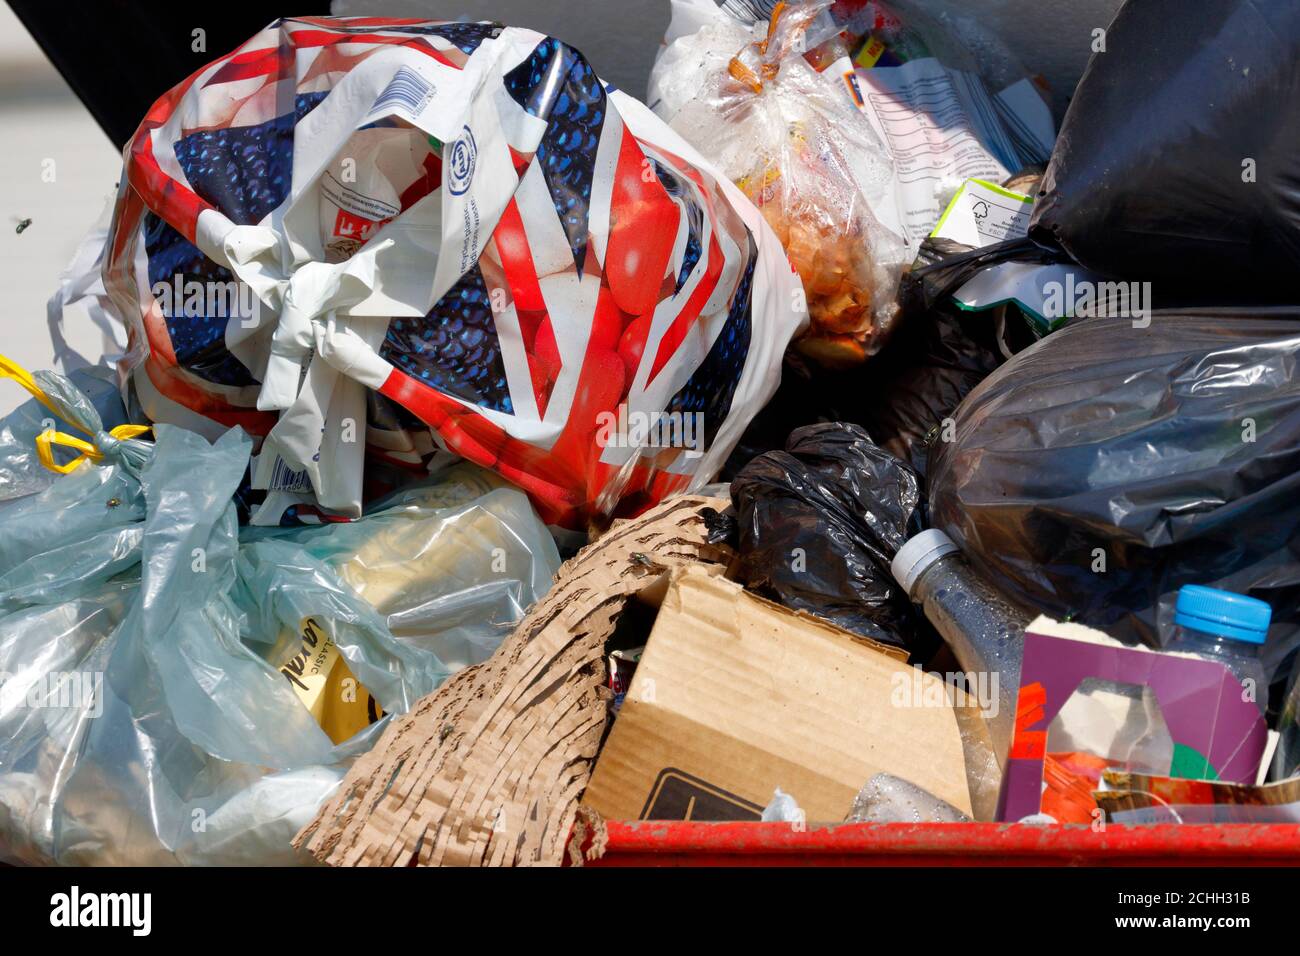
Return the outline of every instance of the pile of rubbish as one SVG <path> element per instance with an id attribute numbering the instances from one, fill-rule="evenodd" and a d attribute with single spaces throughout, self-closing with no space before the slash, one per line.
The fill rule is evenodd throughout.
<path id="1" fill-rule="evenodd" d="M 128 146 L 120 191 L 94 275 L 68 278 L 124 329 L 125 353 L 67 374 L 0 365 L 28 399 L 0 422 L 0 861 L 39 864 L 560 865 L 600 856 L 605 819 L 882 824 L 1300 822 L 1300 376 L 1300 305 L 1285 279 L 1300 262 L 1300 196 L 1290 134 L 1300 101 L 1300 12 L 1237 0 L 1129 0 L 1109 28 L 1057 132 L 1046 89 L 981 25 L 944 0 L 676 1 L 645 104 L 602 83 L 582 54 L 554 38 L 494 23 L 283 18 L 159 99 Z"/>

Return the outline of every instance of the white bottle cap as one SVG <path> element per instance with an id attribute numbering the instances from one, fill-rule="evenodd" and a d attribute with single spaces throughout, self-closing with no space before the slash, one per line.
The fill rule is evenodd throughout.
<path id="1" fill-rule="evenodd" d="M 913 586 L 922 573 L 941 558 L 960 550 L 942 530 L 932 529 L 922 532 L 907 541 L 898 552 L 891 563 L 891 573 L 910 598 Z"/>

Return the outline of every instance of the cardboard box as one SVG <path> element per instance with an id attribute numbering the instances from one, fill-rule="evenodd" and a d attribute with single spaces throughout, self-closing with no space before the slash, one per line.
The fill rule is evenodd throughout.
<path id="1" fill-rule="evenodd" d="M 583 803 L 609 819 L 757 820 L 778 787 L 795 798 L 809 822 L 842 822 L 861 788 L 876 772 L 888 772 L 914 783 L 969 815 L 971 811 L 962 744 L 948 686 L 908 665 L 898 652 L 749 594 L 713 569 L 697 566 L 675 571 L 624 703 L 600 755 Z"/>

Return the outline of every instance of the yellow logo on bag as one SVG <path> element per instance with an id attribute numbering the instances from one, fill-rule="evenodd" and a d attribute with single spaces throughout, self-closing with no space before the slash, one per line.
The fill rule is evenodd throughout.
<path id="1" fill-rule="evenodd" d="M 377 700 L 353 675 L 345 659 L 332 639 L 314 618 L 305 618 L 300 625 L 301 650 L 279 669 L 301 700 L 333 743 L 341 743 L 380 719 L 384 714 Z"/>

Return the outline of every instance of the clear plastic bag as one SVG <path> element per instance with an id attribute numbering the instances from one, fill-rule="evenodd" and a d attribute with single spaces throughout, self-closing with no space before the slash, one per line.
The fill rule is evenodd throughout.
<path id="1" fill-rule="evenodd" d="M 123 415 L 121 404 L 101 388 L 94 388 L 95 402 L 68 379 L 50 371 L 30 374 L 0 355 L 0 378 L 13 380 L 34 396 L 0 424 L 0 497 L 6 504 L 0 511 L 0 612 L 55 599 L 67 601 L 137 563 L 144 504 L 139 482 L 140 470 L 150 453 L 148 444 L 135 438 L 116 437 L 143 433 L 146 429 L 117 423 L 108 430 L 98 408 L 104 407 L 111 418 Z M 81 458 L 60 465 L 54 455 L 55 444 L 70 445 L 83 452 Z M 55 430 L 59 420 L 91 437 L 93 444 Z M 101 467 L 75 467 L 86 456 L 102 461 Z M 82 378 L 93 385 L 102 380 Z"/>
<path id="2" fill-rule="evenodd" d="M 42 466 L 36 451 L 35 439 L 50 425 L 50 409 L 34 398 L 19 406 L 0 421 L 0 503 L 42 491 L 53 483 L 58 474 Z M 126 422 L 126 413 L 118 390 L 115 373 L 107 367 L 92 367 L 73 371 L 68 378 L 86 398 L 98 416 L 102 427 L 110 429 Z M 0 357 L 0 378 L 7 377 L 5 361 Z"/>
<path id="3" fill-rule="evenodd" d="M 954 823 L 971 822 L 971 818 L 946 802 L 907 780 L 888 773 L 877 773 L 867 781 L 856 797 L 845 823 Z"/>
<path id="4" fill-rule="evenodd" d="M 251 441 L 234 429 L 215 444 L 180 429 L 160 428 L 157 451 L 140 476 L 146 515 L 131 524 L 139 529 L 138 564 L 78 601 L 29 607 L 0 619 L 7 670 L 0 724 L 15 731 L 0 734 L 0 797 L 5 803 L 7 857 L 28 862 L 135 864 L 174 862 L 291 862 L 289 838 L 342 775 L 346 758 L 373 739 L 375 729 L 335 749 L 277 671 L 238 638 L 245 615 L 232 598 L 238 532 L 231 497 L 245 470 Z M 436 685 L 432 673 L 385 701 L 395 707 Z M 85 464 L 49 489 L 78 488 L 80 476 L 104 469 Z M 265 781 L 269 771 L 292 774 L 301 785 Z"/>
<path id="5" fill-rule="evenodd" d="M 359 522 L 296 529 L 289 534 L 294 544 L 333 568 L 350 588 L 376 608 L 398 640 L 431 651 L 453 669 L 484 662 L 532 603 L 548 590 L 561 561 L 555 543 L 524 495 L 489 472 L 464 462 L 450 467 L 426 483 L 406 488 L 376 505 L 372 513 Z"/>
<path id="6" fill-rule="evenodd" d="M 0 616 L 0 796 L 0 860 L 37 864 L 54 862 L 54 805 L 73 762 L 84 725 L 96 708 L 84 696 L 96 690 L 95 675 L 102 675 L 114 636 L 138 592 L 138 572 L 88 591 L 84 597 L 31 607 Z M 65 707 L 33 707 L 27 698 L 38 701 L 48 694 L 51 674 L 65 677 Z M 89 691 L 83 676 L 89 675 Z"/>
<path id="7" fill-rule="evenodd" d="M 107 482 L 136 483 L 128 505 L 108 510 L 108 517 L 61 528 L 62 540 L 47 534 L 47 547 L 85 555 L 84 566 L 63 573 L 67 594 L 51 590 L 40 601 L 0 590 L 0 642 L 0 855 L 10 861 L 97 864 L 282 864 L 303 861 L 289 841 L 339 781 L 352 759 L 374 744 L 391 714 L 404 712 L 452 672 L 424 642 L 394 638 L 381 614 L 346 583 L 347 561 L 331 564 L 344 550 L 321 547 L 319 557 L 289 535 L 256 537 L 241 544 L 232 496 L 245 474 L 252 442 L 236 428 L 213 443 L 191 432 L 159 425 L 157 442 L 136 479 L 128 466 L 83 463 L 40 495 L 16 502 L 0 516 L 0 540 L 6 540 L 8 515 L 58 514 L 61 496 L 68 512 L 89 514 Z M 468 479 L 458 490 L 407 489 L 392 508 L 345 526 L 355 542 L 375 525 L 427 526 L 425 546 L 450 551 L 448 528 L 476 509 L 520 525 L 497 533 L 518 540 L 505 562 L 519 576 L 511 595 L 522 605 L 544 590 L 559 559 L 548 537 L 532 568 L 530 547 L 546 532 L 520 493 L 501 489 L 440 512 L 428 503 L 470 495 Z M 312 689 L 331 688 L 325 677 L 344 675 L 339 685 L 373 708 L 358 730 L 341 737 L 295 687 L 293 666 L 309 631 L 314 653 L 331 648 L 334 671 L 324 669 Z M 464 565 L 446 593 L 498 590 L 503 574 L 474 576 Z M 471 634 L 484 644 L 508 622 L 509 604 L 501 601 L 500 614 Z M 132 535 L 129 555 L 117 555 L 109 532 Z M 439 619 L 431 611 L 421 622 L 435 636 Z M 415 596 L 431 605 L 436 581 Z M 446 631 L 472 627 L 450 614 Z M 34 553 L 19 568 L 45 558 Z"/>
<path id="8" fill-rule="evenodd" d="M 804 286 L 811 323 L 810 330 L 794 347 L 828 365 L 851 365 L 880 350 L 894 325 L 897 283 L 908 256 L 903 239 L 882 225 L 872 210 L 884 204 L 890 180 L 888 151 L 845 93 L 829 83 L 800 53 L 814 44 L 818 18 L 831 7 L 829 0 L 798 4 L 772 20 L 765 37 L 734 21 L 718 18 L 693 36 L 686 37 L 656 70 L 666 86 L 679 82 L 694 87 L 660 97 L 674 103 L 670 126 L 718 164 L 760 210 L 778 236 Z"/>
<path id="9" fill-rule="evenodd" d="M 802 0 L 790 3 L 754 0 L 741 4 L 694 0 L 673 0 L 673 18 L 651 75 L 648 98 L 656 112 L 740 185 L 773 225 L 804 285 L 812 327 L 794 346 L 824 366 L 850 366 L 879 352 L 899 320 L 895 299 L 900 276 L 964 179 L 975 177 L 1001 182 L 1026 165 L 1047 161 L 1055 136 L 1051 113 L 1039 90 L 1002 44 L 976 21 L 934 0 Z"/>

